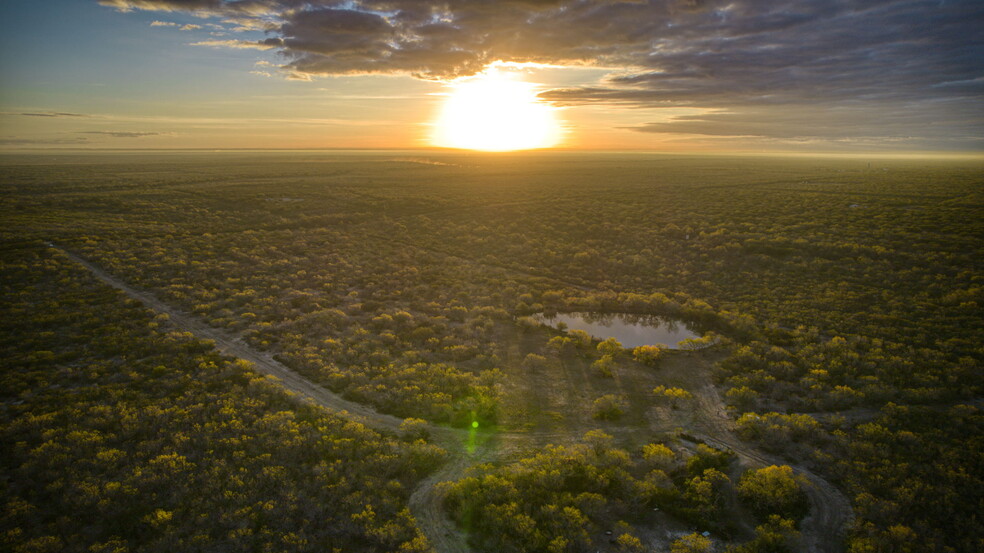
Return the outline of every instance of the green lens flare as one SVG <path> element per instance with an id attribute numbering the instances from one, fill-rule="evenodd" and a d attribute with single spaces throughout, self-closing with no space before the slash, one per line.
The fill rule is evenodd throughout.
<path id="1" fill-rule="evenodd" d="M 474 428 L 478 428 L 479 424 L 478 421 L 473 421 L 471 425 L 473 429 Z"/>

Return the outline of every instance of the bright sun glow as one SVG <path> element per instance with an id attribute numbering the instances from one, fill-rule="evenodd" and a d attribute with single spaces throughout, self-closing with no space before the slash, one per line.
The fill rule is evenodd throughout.
<path id="1" fill-rule="evenodd" d="M 461 80 L 451 85 L 453 90 L 448 97 L 436 122 L 432 143 L 438 146 L 489 151 L 505 151 L 552 147 L 559 143 L 561 136 L 560 127 L 554 113 L 555 109 L 537 98 L 536 85 L 519 80 L 514 73 L 493 67 L 481 75 Z"/>

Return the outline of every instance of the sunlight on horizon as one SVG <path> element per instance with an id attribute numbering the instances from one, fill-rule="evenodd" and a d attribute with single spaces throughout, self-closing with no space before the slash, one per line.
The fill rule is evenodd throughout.
<path id="1" fill-rule="evenodd" d="M 448 96 L 434 125 L 431 143 L 436 146 L 487 151 L 509 151 L 555 147 L 561 142 L 561 126 L 554 113 L 557 109 L 538 99 L 536 85 L 519 79 L 513 72 L 504 71 L 494 66 L 480 75 L 463 79 L 449 85 L 452 89 Z"/>

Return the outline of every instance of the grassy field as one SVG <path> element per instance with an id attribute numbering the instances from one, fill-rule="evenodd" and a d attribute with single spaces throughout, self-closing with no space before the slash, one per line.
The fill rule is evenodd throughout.
<path id="1" fill-rule="evenodd" d="M 982 490 L 981 384 L 984 233 L 984 164 L 966 162 L 552 153 L 489 155 L 420 152 L 110 153 L 0 156 L 0 219 L 5 305 L 3 447 L 21 452 L 2 464 L 7 479 L 0 530 L 11 549 L 32 551 L 77 539 L 79 551 L 118 540 L 126 550 L 147 550 L 177 543 L 205 543 L 233 549 L 330 546 L 352 551 L 423 550 L 663 550 L 695 529 L 710 531 L 719 549 L 817 551 L 975 551 L 982 543 L 976 518 Z M 397 486 L 346 490 L 345 509 L 334 511 L 307 496 L 264 522 L 243 514 L 241 503 L 210 506 L 254 530 L 254 540 L 213 532 L 191 542 L 201 510 L 173 508 L 204 501 L 191 490 L 164 507 L 168 521 L 136 519 L 85 537 L 59 518 L 70 507 L 34 484 L 38 450 L 65 422 L 53 415 L 75 371 L 101 363 L 135 363 L 147 404 L 171 400 L 152 391 L 157 363 L 179 371 L 203 352 L 174 350 L 172 364 L 161 360 L 160 342 L 141 334 L 136 353 L 105 342 L 110 327 L 73 320 L 99 283 L 63 253 L 68 251 L 174 310 L 236 339 L 338 397 L 411 421 L 403 432 L 366 435 L 366 446 L 401 459 L 384 465 Z M 717 337 L 693 351 L 664 351 L 656 361 L 535 323 L 535 313 L 575 311 L 656 315 L 681 320 Z M 753 472 L 769 465 L 790 465 L 803 489 L 803 509 L 791 500 L 766 509 L 748 491 Z M 317 468 L 268 459 L 247 466 L 288 469 L 281 477 L 302 488 Z M 305 535 L 285 536 L 292 520 L 336 520 Z M 224 471 L 246 466 L 232 447 L 211 454 Z M 55 465 L 98 455 L 66 444 Z M 480 438 L 477 453 L 454 441 L 475 424 Z M 86 477 L 96 487 L 122 478 L 119 467 Z M 344 440 L 354 429 L 323 424 L 325 440 Z M 189 331 L 158 316 L 152 333 Z M 271 488 L 243 502 L 277 501 L 282 493 Z M 267 434 L 250 458 L 281 447 Z M 186 418 L 176 417 L 174 431 L 194 434 Z M 225 375 L 209 384 L 209 393 L 222 396 Z M 109 312 L 134 307 L 120 294 Z M 143 329 L 151 313 L 126 315 Z M 349 470 L 379 472 L 379 460 Z M 434 495 L 411 500 L 411 492 L 423 486 Z M 563 473 L 576 467 L 605 481 Z M 673 458 L 652 461 L 660 443 Z M 673 400 L 656 387 L 686 391 Z M 102 433 L 123 432 L 100 418 Z M 474 505 L 460 498 L 466 493 L 484 499 Z M 508 495 L 488 482 L 509 482 Z M 60 346 L 62 332 L 80 338 Z"/>

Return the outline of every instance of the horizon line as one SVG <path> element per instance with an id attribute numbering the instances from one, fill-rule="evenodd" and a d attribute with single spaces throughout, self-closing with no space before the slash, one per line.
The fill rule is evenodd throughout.
<path id="1" fill-rule="evenodd" d="M 358 152 L 362 153 L 377 152 L 424 152 L 451 155 L 476 155 L 493 156 L 564 153 L 605 154 L 635 154 L 665 156 L 771 157 L 817 157 L 834 158 L 947 159 L 984 160 L 984 151 L 946 151 L 922 150 L 887 152 L 883 151 L 865 152 L 818 151 L 812 152 L 788 151 L 732 151 L 724 150 L 702 151 L 672 151 L 651 149 L 599 148 L 540 148 L 506 151 L 489 151 L 427 146 L 412 147 L 328 147 L 288 148 L 266 147 L 211 147 L 189 148 L 98 148 L 62 147 L 40 148 L 36 147 L 0 148 L 0 155 L 34 155 L 68 153 L 177 153 L 272 152 Z"/>

